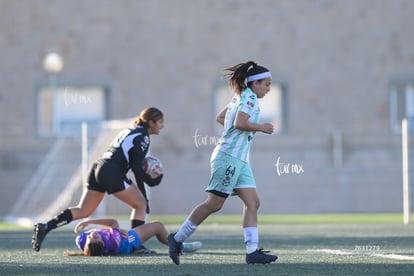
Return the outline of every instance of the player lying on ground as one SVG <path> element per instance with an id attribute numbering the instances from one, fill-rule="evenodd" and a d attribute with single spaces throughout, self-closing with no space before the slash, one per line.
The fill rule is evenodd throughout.
<path id="1" fill-rule="evenodd" d="M 160 222 L 156 221 L 141 225 L 129 230 L 121 229 L 117 220 L 113 219 L 92 219 L 78 223 L 73 230 L 78 234 L 76 238 L 76 245 L 83 252 L 74 252 L 66 251 L 63 255 L 70 256 L 102 256 L 122 254 L 132 254 L 136 249 L 140 247 L 142 243 L 155 236 L 159 242 L 166 245 L 168 244 L 167 240 L 168 232 L 164 225 Z M 201 246 L 201 242 L 193 242 L 189 243 L 185 243 L 184 246 L 185 251 L 189 252 L 198 250 Z M 98 225 L 105 226 L 105 228 L 96 228 L 83 232 L 78 232 L 90 225 Z"/>

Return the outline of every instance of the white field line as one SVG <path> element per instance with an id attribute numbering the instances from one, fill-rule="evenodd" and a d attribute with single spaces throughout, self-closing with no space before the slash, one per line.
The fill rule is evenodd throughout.
<path id="1" fill-rule="evenodd" d="M 397 260 L 410 260 L 414 261 L 414 256 L 410 255 L 406 255 L 392 254 L 373 254 L 373 256 L 383 258 Z"/>
<path id="2" fill-rule="evenodd" d="M 355 255 L 355 252 L 349 251 L 336 250 L 326 249 L 318 249 L 314 250 L 308 250 L 310 251 L 324 253 L 338 255 Z"/>
<path id="3" fill-rule="evenodd" d="M 371 252 L 348 251 L 341 250 L 323 249 L 317 249 L 315 250 L 308 250 L 310 251 L 323 253 L 330 254 L 340 255 L 357 256 L 368 256 L 382 258 L 386 259 L 401 260 L 409 260 L 414 261 L 414 256 L 412 255 L 389 254 L 383 254 Z"/>

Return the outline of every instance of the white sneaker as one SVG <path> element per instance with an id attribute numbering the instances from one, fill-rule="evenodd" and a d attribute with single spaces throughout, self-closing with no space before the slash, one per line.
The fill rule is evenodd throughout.
<path id="1" fill-rule="evenodd" d="M 194 242 L 184 242 L 182 245 L 182 251 L 185 252 L 192 252 L 196 251 L 202 247 L 202 242 L 198 241 Z"/>

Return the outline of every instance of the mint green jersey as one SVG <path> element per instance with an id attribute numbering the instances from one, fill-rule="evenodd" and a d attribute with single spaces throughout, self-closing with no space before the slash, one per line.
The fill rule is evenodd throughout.
<path id="1" fill-rule="evenodd" d="M 215 151 L 221 151 L 248 163 L 248 155 L 251 143 L 255 132 L 238 130 L 234 128 L 234 123 L 237 112 L 243 112 L 249 115 L 249 122 L 258 123 L 260 114 L 260 109 L 256 94 L 249 88 L 247 88 L 241 93 L 240 97 L 234 96 L 231 101 L 227 106 L 227 112 L 225 118 L 223 134 L 216 147 Z"/>

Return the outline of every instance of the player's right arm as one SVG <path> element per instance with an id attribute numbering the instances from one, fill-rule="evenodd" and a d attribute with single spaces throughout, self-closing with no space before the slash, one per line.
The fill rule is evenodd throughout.
<path id="1" fill-rule="evenodd" d="M 221 110 L 216 116 L 216 121 L 222 125 L 224 126 L 225 118 L 227 111 L 227 106 Z"/>

